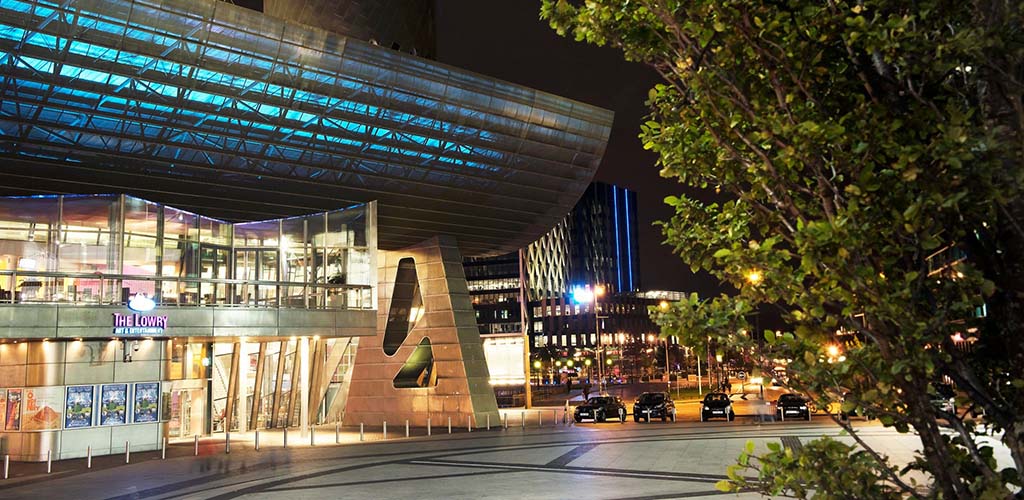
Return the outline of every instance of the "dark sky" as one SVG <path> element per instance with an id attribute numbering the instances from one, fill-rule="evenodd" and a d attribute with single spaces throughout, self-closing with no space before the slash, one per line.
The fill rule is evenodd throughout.
<path id="1" fill-rule="evenodd" d="M 546 23 L 539 20 L 539 1 L 525 0 L 437 0 L 437 19 L 438 59 L 444 63 L 609 109 L 616 113 L 609 145 L 595 179 L 629 188 L 638 193 L 639 242 L 642 288 L 709 292 L 715 289 L 713 279 L 705 275 L 694 277 L 682 260 L 663 245 L 660 230 L 650 224 L 654 221 L 668 219 L 673 212 L 663 203 L 664 196 L 681 193 L 681 187 L 673 180 L 660 178 L 654 155 L 643 149 L 638 137 L 639 126 L 647 112 L 644 102 L 648 91 L 658 80 L 657 74 L 644 65 L 625 62 L 620 52 L 609 48 L 600 48 L 558 36 Z"/>

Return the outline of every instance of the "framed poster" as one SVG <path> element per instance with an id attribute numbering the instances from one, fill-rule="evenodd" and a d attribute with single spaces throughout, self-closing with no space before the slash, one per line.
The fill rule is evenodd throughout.
<path id="1" fill-rule="evenodd" d="M 138 383 L 134 384 L 133 422 L 138 423 L 156 422 L 158 419 L 158 414 L 160 390 L 160 385 L 157 381 L 150 383 Z"/>
<path id="2" fill-rule="evenodd" d="M 64 427 L 68 429 L 75 428 L 89 427 L 93 425 L 93 413 L 94 391 L 93 386 L 69 386 L 67 390 L 65 405 L 65 422 Z"/>
<path id="3" fill-rule="evenodd" d="M 60 430 L 63 418 L 64 400 L 64 388 L 60 386 L 54 387 L 43 387 L 25 388 L 24 393 L 22 424 L 22 431 Z"/>
<path id="4" fill-rule="evenodd" d="M 16 431 L 21 429 L 21 413 L 22 389 L 9 389 L 7 392 L 5 429 L 9 431 Z"/>
<path id="5" fill-rule="evenodd" d="M 7 407 L 7 389 L 0 389 L 0 430 L 4 429 L 6 421 Z"/>
<path id="6" fill-rule="evenodd" d="M 126 423 L 127 413 L 127 384 L 101 385 L 101 393 L 99 413 L 100 421 L 100 425 L 117 425 Z"/>

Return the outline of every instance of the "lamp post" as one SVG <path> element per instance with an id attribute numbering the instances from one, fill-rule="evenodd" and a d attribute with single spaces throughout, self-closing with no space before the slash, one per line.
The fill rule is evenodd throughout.
<path id="1" fill-rule="evenodd" d="M 572 295 L 575 303 L 582 304 L 593 304 L 595 317 L 595 328 L 598 350 L 597 354 L 598 376 L 598 391 L 603 391 L 603 351 L 604 351 L 600 320 L 607 317 L 600 316 L 599 301 L 600 297 L 605 294 L 605 288 L 601 285 L 595 285 L 592 290 L 589 286 L 575 288 Z"/>

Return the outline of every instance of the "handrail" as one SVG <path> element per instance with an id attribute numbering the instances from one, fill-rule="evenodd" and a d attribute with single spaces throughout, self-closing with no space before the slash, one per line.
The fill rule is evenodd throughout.
<path id="1" fill-rule="evenodd" d="M 7 296 L 0 295 L 0 303 L 10 303 L 126 304 L 123 293 L 108 293 L 112 290 L 125 290 L 124 284 L 134 282 L 173 283 L 177 288 L 183 284 L 197 291 L 184 291 L 180 289 L 170 295 L 176 299 L 168 301 L 160 287 L 154 286 L 153 298 L 158 304 L 179 307 L 225 306 L 230 307 L 260 307 L 294 309 L 373 309 L 372 296 L 366 297 L 367 292 L 372 292 L 372 285 L 250 280 L 244 279 L 162 276 L 145 276 L 118 274 L 15 270 L 0 270 L 0 289 L 9 284 L 12 289 Z M 16 291 L 18 278 L 98 280 L 99 284 L 98 293 L 81 301 L 76 294 L 69 299 L 62 293 L 55 293 L 41 300 L 25 299 L 18 296 L 23 292 Z M 281 292 L 290 288 L 302 290 L 301 294 L 287 295 Z M 201 295 L 210 285 L 218 287 L 207 294 Z M 234 292 L 241 290 L 247 293 L 244 300 Z M 356 296 L 344 296 L 349 291 L 356 292 Z M 248 294 L 248 287 L 253 287 L 254 294 Z M 330 297 L 341 297 L 336 304 Z M 41 284 L 51 288 L 53 284 Z M 274 293 L 269 295 L 271 287 Z"/>

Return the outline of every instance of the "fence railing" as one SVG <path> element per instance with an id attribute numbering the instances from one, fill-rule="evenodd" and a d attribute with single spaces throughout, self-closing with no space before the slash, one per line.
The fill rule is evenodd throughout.
<path id="1" fill-rule="evenodd" d="M 189 277 L 124 275 L 115 274 L 50 272 L 12 270 L 0 270 L 0 304 L 23 304 L 56 303 L 78 305 L 127 305 L 133 296 L 141 292 L 160 306 L 183 307 L 199 307 L 203 306 L 314 309 L 373 309 L 372 287 L 368 285 L 293 282 Z"/>

